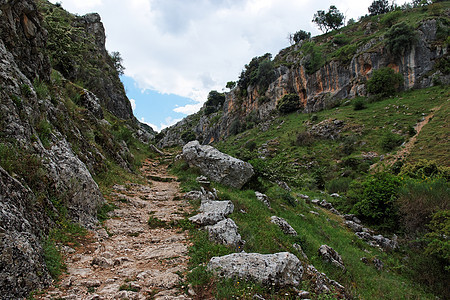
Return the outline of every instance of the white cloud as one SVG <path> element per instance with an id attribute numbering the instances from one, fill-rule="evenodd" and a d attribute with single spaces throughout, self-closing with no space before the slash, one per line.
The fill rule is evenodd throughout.
<path id="1" fill-rule="evenodd" d="M 93 8 L 100 13 L 107 33 L 107 48 L 111 51 L 119 51 L 124 59 L 125 73 L 137 81 L 140 88 L 155 90 L 164 94 L 173 94 L 193 99 L 200 104 L 204 102 L 210 90 L 222 90 L 227 81 L 236 80 L 244 66 L 255 56 L 259 56 L 269 52 L 275 55 L 283 48 L 289 46 L 287 35 L 301 29 L 312 32 L 313 35 L 320 33 L 311 21 L 316 10 L 326 10 L 333 4 L 349 18 L 356 18 L 367 13 L 367 8 L 373 0 L 337 0 L 333 2 L 322 0 L 181 0 L 120 0 L 96 1 L 64 0 L 63 6 L 71 12 L 82 14 Z M 195 104 L 176 109 L 177 112 L 190 113 L 202 106 Z"/>
<path id="2" fill-rule="evenodd" d="M 192 114 L 196 112 L 201 108 L 203 104 L 202 103 L 199 103 L 195 104 L 189 104 L 184 106 L 178 107 L 176 107 L 173 111 L 175 112 L 182 113 L 187 115 Z"/>
<path id="3" fill-rule="evenodd" d="M 133 112 L 136 108 L 136 103 L 135 99 L 129 99 Z"/>
<path id="4" fill-rule="evenodd" d="M 180 121 L 182 120 L 180 119 L 175 119 L 171 117 L 167 117 L 165 120 L 165 122 L 161 122 L 159 126 L 148 122 L 146 122 L 144 117 L 141 117 L 139 121 L 150 126 L 151 127 L 157 132 L 159 132 L 163 129 L 171 126 L 175 124 Z"/>

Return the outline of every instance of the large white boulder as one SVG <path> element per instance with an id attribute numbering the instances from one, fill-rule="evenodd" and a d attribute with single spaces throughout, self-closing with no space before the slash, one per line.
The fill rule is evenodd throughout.
<path id="1" fill-rule="evenodd" d="M 269 286 L 275 285 L 278 286 L 298 286 L 301 281 L 303 273 L 303 267 L 299 259 L 293 254 L 286 252 L 271 254 L 247 253 L 235 253 L 220 257 L 213 257 L 208 264 L 207 268 L 215 273 L 219 276 L 230 278 L 236 277 L 247 280 L 253 280 Z"/>
<path id="2" fill-rule="evenodd" d="M 207 176 L 209 179 L 225 185 L 237 188 L 241 188 L 254 175 L 253 167 L 248 163 L 223 153 L 211 146 L 207 145 L 202 145 L 197 141 L 191 141 L 184 146 L 182 156 L 188 163 L 191 167 L 194 166 L 199 168 L 203 175 Z"/>

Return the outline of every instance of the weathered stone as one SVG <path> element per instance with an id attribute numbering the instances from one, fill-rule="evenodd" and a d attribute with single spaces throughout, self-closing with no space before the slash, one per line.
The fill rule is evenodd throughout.
<path id="1" fill-rule="evenodd" d="M 290 224 L 284 219 L 276 216 L 272 216 L 271 218 L 271 222 L 274 224 L 275 224 L 286 234 L 296 236 L 298 235 L 294 228 L 292 228 Z"/>
<path id="2" fill-rule="evenodd" d="M 207 145 L 200 145 L 198 141 L 191 141 L 183 147 L 183 158 L 192 166 L 198 167 L 203 174 L 212 180 L 231 187 L 240 188 L 253 176 L 254 172 L 252 166 L 248 163 L 235 158 L 223 153 L 212 147 Z"/>
<path id="3" fill-rule="evenodd" d="M 297 250 L 302 256 L 303 258 L 308 259 L 307 255 L 305 253 L 302 248 L 300 244 L 294 243 L 293 246 L 293 248 Z"/>
<path id="4" fill-rule="evenodd" d="M 299 286 L 303 273 L 303 268 L 301 263 L 295 255 L 287 252 L 280 252 L 282 253 L 270 254 L 248 253 L 236 253 L 220 257 L 213 257 L 208 264 L 207 268 L 220 276 L 230 278 L 236 277 L 248 280 L 253 280 L 261 283 L 265 285 L 286 286 Z"/>
<path id="5" fill-rule="evenodd" d="M 318 204 L 321 206 L 325 208 L 330 210 L 331 209 L 333 208 L 332 204 L 328 202 L 324 199 Z"/>
<path id="6" fill-rule="evenodd" d="M 232 219 L 227 218 L 219 222 L 214 225 L 206 226 L 205 229 L 207 230 L 210 239 L 219 243 L 229 246 L 231 246 L 239 250 L 244 244 L 238 231 L 238 227 Z"/>
<path id="7" fill-rule="evenodd" d="M 372 261 L 374 265 L 375 268 L 379 271 L 381 271 L 382 270 L 384 266 L 383 262 L 379 259 L 378 258 L 374 258 Z"/>
<path id="8" fill-rule="evenodd" d="M 203 225 L 213 225 L 226 218 L 230 214 L 234 211 L 234 204 L 230 201 L 203 201 L 199 209 L 202 212 L 188 219 L 196 224 Z"/>
<path id="9" fill-rule="evenodd" d="M 332 248 L 327 245 L 321 245 L 318 251 L 319 256 L 326 261 L 340 268 L 345 271 L 345 268 L 344 263 L 340 255 Z"/>
<path id="10" fill-rule="evenodd" d="M 362 232 L 363 230 L 363 226 L 352 221 L 344 221 L 344 224 L 352 230 L 352 231 L 357 232 Z"/>
<path id="11" fill-rule="evenodd" d="M 337 298 L 345 298 L 345 288 L 334 280 L 330 280 L 325 274 L 320 272 L 312 265 L 308 265 L 305 271 L 305 277 L 308 278 L 312 285 L 312 289 L 316 294 L 320 294 L 332 292 L 336 292 L 337 294 L 333 295 Z"/>
<path id="12" fill-rule="evenodd" d="M 270 202 L 268 196 L 264 194 L 257 191 L 255 191 L 256 198 L 260 201 L 266 206 L 269 208 L 270 208 Z"/>

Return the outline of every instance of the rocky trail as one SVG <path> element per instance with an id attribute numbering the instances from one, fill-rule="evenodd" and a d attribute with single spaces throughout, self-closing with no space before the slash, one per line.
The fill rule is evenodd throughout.
<path id="1" fill-rule="evenodd" d="M 37 299 L 188 299 L 181 284 L 183 274 L 186 269 L 188 260 L 188 246 L 187 233 L 175 226 L 163 226 L 173 221 L 183 219 L 185 213 L 190 212 L 191 207 L 180 195 L 178 182 L 167 174 L 166 166 L 158 161 L 146 160 L 141 170 L 148 183 L 143 185 L 132 183 L 124 185 L 115 185 L 112 199 L 117 208 L 111 213 L 111 218 L 105 221 L 103 226 L 92 232 L 91 242 L 75 250 L 69 249 L 66 259 L 67 271 L 58 284 Z M 161 220 L 157 226 L 149 226 L 149 218 Z"/>

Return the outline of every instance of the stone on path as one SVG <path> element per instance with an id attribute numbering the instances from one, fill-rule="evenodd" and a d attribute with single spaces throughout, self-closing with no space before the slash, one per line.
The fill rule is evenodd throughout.
<path id="1" fill-rule="evenodd" d="M 203 175 L 207 176 L 211 180 L 215 181 L 222 184 L 240 189 L 254 174 L 253 167 L 248 163 L 223 153 L 211 146 L 207 145 L 202 145 L 197 141 L 191 141 L 184 146 L 182 156 L 190 166 L 194 166 L 199 168 Z"/>
<path id="2" fill-rule="evenodd" d="M 265 285 L 286 286 L 298 286 L 301 281 L 303 273 L 303 267 L 299 259 L 293 254 L 286 252 L 271 254 L 247 253 L 235 253 L 220 257 L 212 257 L 206 268 L 221 277 L 232 278 L 236 277 L 248 280 L 253 280 Z"/>

